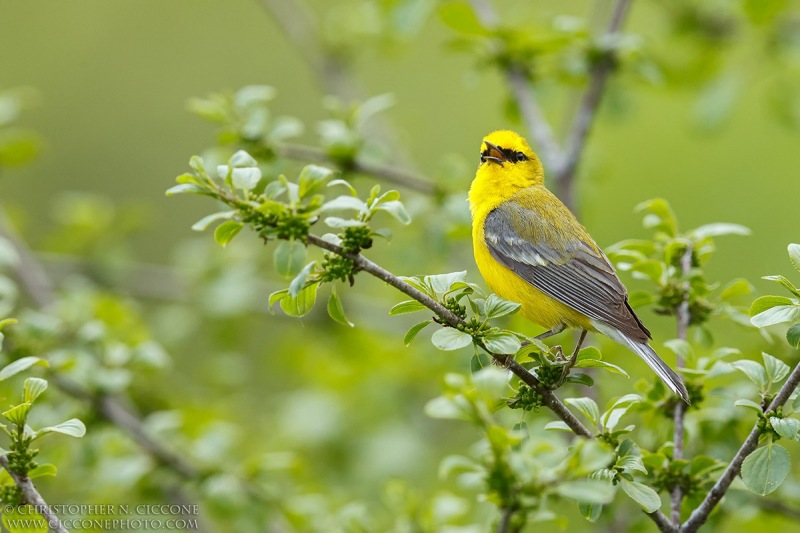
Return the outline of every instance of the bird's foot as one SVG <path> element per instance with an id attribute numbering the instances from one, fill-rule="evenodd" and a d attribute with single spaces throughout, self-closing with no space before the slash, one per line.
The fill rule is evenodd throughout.
<path id="1" fill-rule="evenodd" d="M 554 357 L 556 361 L 560 361 L 564 360 L 564 354 L 561 345 L 557 345 L 553 346 L 549 349 L 549 353 Z"/>

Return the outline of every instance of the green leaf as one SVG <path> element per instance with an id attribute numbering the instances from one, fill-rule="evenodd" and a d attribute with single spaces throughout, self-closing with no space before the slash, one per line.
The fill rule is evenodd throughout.
<path id="1" fill-rule="evenodd" d="M 316 261 L 311 261 L 300 271 L 290 284 L 288 288 L 288 294 L 293 297 L 297 296 L 304 286 L 309 274 L 316 264 Z"/>
<path id="2" fill-rule="evenodd" d="M 620 419 L 633 405 L 642 401 L 642 398 L 636 394 L 627 394 L 616 400 L 611 406 L 603 415 L 601 420 L 603 428 L 607 431 L 613 431 Z"/>
<path id="3" fill-rule="evenodd" d="M 800 305 L 795 304 L 789 305 L 776 306 L 751 317 L 751 323 L 755 326 L 760 328 L 782 323 L 800 321 Z"/>
<path id="4" fill-rule="evenodd" d="M 214 238 L 217 243 L 223 247 L 226 247 L 229 242 L 241 231 L 244 226 L 243 223 L 233 220 L 228 220 L 217 226 L 214 232 Z"/>
<path id="5" fill-rule="evenodd" d="M 745 359 L 732 362 L 731 365 L 742 372 L 754 383 L 758 386 L 761 392 L 766 392 L 767 381 L 766 374 L 764 367 L 757 362 Z"/>
<path id="6" fill-rule="evenodd" d="M 762 413 L 763 411 L 761 406 L 755 402 L 751 400 L 745 399 L 740 399 L 735 401 L 734 406 L 739 406 L 744 407 L 755 410 L 758 413 Z"/>
<path id="7" fill-rule="evenodd" d="M 671 350 L 671 351 L 684 360 L 692 360 L 694 356 L 693 350 L 690 344 L 685 340 L 676 338 L 663 342 L 664 346 Z"/>
<path id="8" fill-rule="evenodd" d="M 284 289 L 273 292 L 269 296 L 269 301 L 268 306 L 270 310 L 275 303 L 280 301 L 284 298 L 288 296 L 288 289 Z"/>
<path id="9" fill-rule="evenodd" d="M 567 376 L 565 381 L 569 383 L 575 383 L 584 385 L 590 387 L 594 385 L 594 379 L 587 374 L 581 373 L 572 373 Z"/>
<path id="10" fill-rule="evenodd" d="M 509 389 L 509 372 L 492 365 L 490 365 L 481 369 L 472 375 L 472 382 L 475 388 L 476 392 L 480 393 L 484 400 L 491 404 L 505 396 Z M 508 429 L 498 427 L 497 429 L 507 434 Z M 488 435 L 491 442 L 493 435 Z"/>
<path id="11" fill-rule="evenodd" d="M 720 299 L 724 301 L 728 301 L 743 295 L 750 294 L 753 290 L 753 286 L 745 279 L 740 278 L 728 283 L 722 290 L 720 294 Z"/>
<path id="12" fill-rule="evenodd" d="M 585 358 L 587 359 L 579 359 L 575 366 L 577 368 L 598 368 L 606 370 L 610 372 L 622 375 L 629 379 L 629 376 L 625 370 L 614 364 L 598 359 Z"/>
<path id="13" fill-rule="evenodd" d="M 772 275 L 770 276 L 762 276 L 762 279 L 777 282 L 788 290 L 793 294 L 798 297 L 800 297 L 800 291 L 788 279 L 781 275 Z"/>
<path id="14" fill-rule="evenodd" d="M 362 214 L 367 214 L 367 207 L 366 203 L 357 197 L 342 195 L 323 204 L 320 210 L 324 212 L 328 211 L 343 210 L 353 210 Z"/>
<path id="15" fill-rule="evenodd" d="M 390 310 L 389 315 L 392 316 L 420 311 L 428 308 L 424 305 L 416 300 L 406 300 L 393 306 Z"/>
<path id="16" fill-rule="evenodd" d="M 301 172 L 298 181 L 298 194 L 301 199 L 305 198 L 319 190 L 322 186 L 336 171 L 328 168 L 312 164 L 304 167 Z"/>
<path id="17" fill-rule="evenodd" d="M 228 162 L 230 166 L 238 168 L 250 168 L 257 167 L 258 163 L 247 151 L 239 149 L 229 158 Z"/>
<path id="18" fill-rule="evenodd" d="M 232 218 L 236 213 L 236 211 L 232 210 L 228 211 L 214 213 L 204 217 L 191 226 L 191 229 L 195 231 L 204 231 L 212 223 L 219 220 L 228 220 Z"/>
<path id="19" fill-rule="evenodd" d="M 756 299 L 752 304 L 749 312 L 751 317 L 753 317 L 765 311 L 777 306 L 782 306 L 791 305 L 794 303 L 790 298 L 781 296 L 764 296 Z"/>
<path id="20" fill-rule="evenodd" d="M 233 168 L 231 172 L 231 182 L 234 187 L 246 191 L 251 191 L 258 185 L 261 180 L 262 176 L 261 170 L 256 167 L 254 168 Z"/>
<path id="21" fill-rule="evenodd" d="M 366 100 L 357 107 L 355 114 L 355 125 L 359 128 L 363 126 L 370 118 L 383 111 L 390 108 L 395 104 L 396 100 L 395 96 L 390 93 L 379 94 Z"/>
<path id="22" fill-rule="evenodd" d="M 798 271 L 800 271 L 800 244 L 793 243 L 788 245 L 788 251 L 789 257 L 791 262 Z"/>
<path id="23" fill-rule="evenodd" d="M 546 430 L 557 430 L 569 432 L 572 432 L 572 428 L 562 421 L 553 421 L 546 424 L 544 428 Z"/>
<path id="24" fill-rule="evenodd" d="M 764 361 L 765 374 L 768 384 L 780 383 L 790 373 L 790 367 L 782 361 L 766 353 L 762 353 L 762 357 Z"/>
<path id="25" fill-rule="evenodd" d="M 76 418 L 74 418 L 56 425 L 43 428 L 35 432 L 34 439 L 38 438 L 49 433 L 58 433 L 78 438 L 80 438 L 84 436 L 86 432 L 86 428 L 82 421 Z"/>
<path id="26" fill-rule="evenodd" d="M 307 252 L 305 244 L 297 240 L 292 239 L 287 241 L 281 241 L 276 248 L 273 254 L 273 261 L 275 270 L 281 275 L 286 278 L 297 275 L 301 270 L 306 260 Z"/>
<path id="27" fill-rule="evenodd" d="M 389 202 L 382 203 L 376 206 L 375 209 L 385 211 L 388 213 L 401 223 L 407 225 L 411 223 L 411 218 L 404 206 L 400 201 L 387 201 Z"/>
<path id="28" fill-rule="evenodd" d="M 0 372 L 0 381 L 3 381 L 13 376 L 34 366 L 40 366 L 47 367 L 50 365 L 47 361 L 35 356 L 27 356 L 19 359 L 5 366 Z"/>
<path id="29" fill-rule="evenodd" d="M 613 498 L 615 491 L 612 485 L 605 481 L 589 479 L 578 480 L 562 482 L 556 486 L 556 493 L 564 497 L 567 497 L 584 503 L 595 504 L 609 504 Z"/>
<path id="30" fill-rule="evenodd" d="M 800 349 L 800 323 L 796 323 L 789 328 L 786 334 L 786 338 L 789 345 L 796 349 Z"/>
<path id="31" fill-rule="evenodd" d="M 323 220 L 325 224 L 330 227 L 339 229 L 343 228 L 364 226 L 365 222 L 359 220 L 353 219 L 346 219 L 339 217 L 327 217 Z"/>
<path id="32" fill-rule="evenodd" d="M 23 398 L 25 402 L 33 403 L 48 387 L 48 382 L 40 378 L 32 377 L 26 379 L 24 383 L 24 389 Z"/>
<path id="33" fill-rule="evenodd" d="M 596 522 L 600 518 L 604 506 L 595 504 L 589 504 L 582 502 L 578 502 L 579 511 L 584 518 L 588 521 L 592 523 Z"/>
<path id="34" fill-rule="evenodd" d="M 403 341 L 406 347 L 410 345 L 410 344 L 421 330 L 425 328 L 428 325 L 432 323 L 432 320 L 426 320 L 411 327 L 408 331 L 404 337 Z"/>
<path id="35" fill-rule="evenodd" d="M 354 327 L 354 324 L 346 318 L 342 304 L 337 294 L 335 287 L 333 287 L 327 304 L 327 310 L 330 317 L 337 322 L 345 326 Z"/>
<path id="36" fill-rule="evenodd" d="M 425 276 L 424 280 L 426 284 L 430 286 L 436 294 L 442 294 L 448 292 L 454 283 L 465 281 L 467 273 L 466 271 L 462 271 L 456 272 L 442 274 Z"/>
<path id="37" fill-rule="evenodd" d="M 467 346 L 471 344 L 473 339 L 468 333 L 452 328 L 447 327 L 438 330 L 433 334 L 431 340 L 434 346 L 442 350 L 446 351 L 459 349 Z"/>
<path id="38" fill-rule="evenodd" d="M 477 17 L 475 13 L 466 2 L 448 2 L 439 5 L 438 13 L 443 23 L 450 28 L 461 34 L 478 36 L 485 35 L 489 32 L 483 26 Z"/>
<path id="39" fill-rule="evenodd" d="M 243 111 L 252 106 L 263 106 L 275 98 L 277 92 L 274 87 L 266 85 L 247 85 L 238 89 L 234 95 L 234 104 L 236 108 Z"/>
<path id="40" fill-rule="evenodd" d="M 745 458 L 741 470 L 741 476 L 746 487 L 754 493 L 764 496 L 776 490 L 786 478 L 791 468 L 790 456 L 786 449 L 779 445 L 771 443 L 767 445 L 757 449 Z"/>
<path id="41" fill-rule="evenodd" d="M 14 424 L 21 427 L 25 425 L 27 417 L 32 405 L 30 402 L 24 402 L 11 408 L 2 413 L 2 416 Z"/>
<path id="42" fill-rule="evenodd" d="M 658 198 L 643 202 L 636 206 L 635 210 L 638 212 L 644 212 L 648 213 L 644 218 L 643 224 L 647 228 L 659 230 L 671 237 L 675 237 L 677 233 L 677 222 L 670 206 L 664 199 Z"/>
<path id="43" fill-rule="evenodd" d="M 490 294 L 486 299 L 484 307 L 484 313 L 487 318 L 492 319 L 514 313 L 521 308 L 521 304 L 509 301 L 499 297 L 495 294 Z"/>
<path id="44" fill-rule="evenodd" d="M 183 183 L 170 187 L 165 193 L 166 196 L 174 196 L 180 194 L 211 194 L 205 188 L 192 183 Z"/>
<path id="45" fill-rule="evenodd" d="M 295 317 L 300 317 L 305 315 L 312 309 L 315 302 L 319 283 L 314 283 L 305 287 L 298 293 L 297 297 L 293 297 L 287 293 L 285 296 L 279 298 L 281 308 L 285 314 Z"/>
<path id="46" fill-rule="evenodd" d="M 773 429 L 782 437 L 791 440 L 799 440 L 800 432 L 800 420 L 792 418 L 786 418 L 770 417 L 769 421 Z"/>
<path id="47" fill-rule="evenodd" d="M 599 426 L 600 411 L 596 403 L 591 399 L 587 397 L 582 397 L 580 398 L 568 398 L 564 400 L 565 403 L 574 407 L 596 426 Z"/>
<path id="48" fill-rule="evenodd" d="M 730 223 L 711 223 L 697 228 L 690 232 L 695 238 L 700 239 L 708 237 L 714 237 L 726 235 L 740 235 L 747 236 L 751 235 L 750 229 L 742 225 Z"/>
<path id="49" fill-rule="evenodd" d="M 635 263 L 630 269 L 635 278 L 642 279 L 649 279 L 658 285 L 665 275 L 665 267 L 662 262 L 654 260 L 646 260 Z"/>
<path id="50" fill-rule="evenodd" d="M 655 490 L 639 482 L 629 481 L 623 477 L 619 477 L 619 482 L 624 492 L 647 512 L 652 513 L 660 509 L 662 502 Z"/>
<path id="51" fill-rule="evenodd" d="M 36 467 L 28 472 L 28 478 L 33 479 L 49 476 L 57 476 L 57 469 L 56 465 L 49 463 L 46 464 L 41 464 Z"/>
<path id="52" fill-rule="evenodd" d="M 515 354 L 521 347 L 521 343 L 518 337 L 511 333 L 502 331 L 497 333 L 492 333 L 486 334 L 483 338 L 484 344 L 489 351 L 498 354 Z"/>
<path id="53" fill-rule="evenodd" d="M 347 188 L 351 196 L 355 197 L 359 196 L 357 190 L 347 181 L 343 179 L 336 179 L 329 182 L 327 186 L 330 187 L 339 186 L 343 186 Z"/>
<path id="54" fill-rule="evenodd" d="M 456 399 L 443 396 L 441 396 L 431 400 L 425 404 L 424 409 L 425 414 L 431 418 L 446 419 L 453 419 L 462 420 L 469 419 L 469 417 L 462 407 L 457 403 Z"/>

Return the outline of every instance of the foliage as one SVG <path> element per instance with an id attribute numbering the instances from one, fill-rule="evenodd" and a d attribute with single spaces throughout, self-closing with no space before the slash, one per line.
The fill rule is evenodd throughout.
<path id="1" fill-rule="evenodd" d="M 796 440 L 800 437 L 797 364 L 800 341 L 800 292 L 790 274 L 765 277 L 782 287 L 780 296 L 758 296 L 747 278 L 716 282 L 717 250 L 751 256 L 754 243 L 717 238 L 751 233 L 738 223 L 710 223 L 685 231 L 666 199 L 640 203 L 645 234 L 605 248 L 631 290 L 630 301 L 654 332 L 654 347 L 683 373 L 693 402 L 685 406 L 623 349 L 594 337 L 570 363 L 568 334 L 547 345 L 530 336 L 518 305 L 485 291 L 471 268 L 464 191 L 473 169 L 446 151 L 473 129 L 465 116 L 490 106 L 498 87 L 481 84 L 464 116 L 433 116 L 425 105 L 384 94 L 358 102 L 348 89 L 371 59 L 390 69 L 405 58 L 420 63 L 408 43 L 423 42 L 427 59 L 433 35 L 463 57 L 447 56 L 451 65 L 473 64 L 475 72 L 430 81 L 422 68 L 409 82 L 429 106 L 441 106 L 427 82 L 462 88 L 496 70 L 510 81 L 505 111 L 509 122 L 530 125 L 529 108 L 512 82 L 517 74 L 526 94 L 542 96 L 546 116 L 576 116 L 575 124 L 604 112 L 623 122 L 653 88 L 694 101 L 693 120 L 701 134 L 723 128 L 746 97 L 741 47 L 759 64 L 766 109 L 782 127 L 798 128 L 796 13 L 789 2 L 661 2 L 648 5 L 629 30 L 597 31 L 595 16 L 575 16 L 575 5 L 551 14 L 534 3 L 498 4 L 502 17 L 485 17 L 486 1 L 381 0 L 316 3 L 305 28 L 303 2 L 278 0 L 300 27 L 296 46 L 328 93 L 320 109 L 306 101 L 290 117 L 274 86 L 287 86 L 271 72 L 267 80 L 189 100 L 188 109 L 217 129 L 216 144 L 194 158 L 168 194 L 198 194 L 215 203 L 191 228 L 214 231 L 212 239 L 169 240 L 166 230 L 183 231 L 177 202 L 170 200 L 168 221 L 152 216 L 152 206 L 118 205 L 99 193 L 60 191 L 52 174 L 26 183 L 37 205 L 24 213 L 4 197 L 0 219 L 0 317 L 19 316 L 19 324 L 4 321 L 0 383 L 7 440 L 0 490 L 6 530 L 19 530 L 10 519 L 29 514 L 16 474 L 29 477 L 50 503 L 198 503 L 201 512 L 185 516 L 190 529 L 310 531 L 502 531 L 564 529 L 635 530 L 654 520 L 660 529 L 694 531 L 707 520 L 715 530 L 755 520 L 769 528 L 798 507 Z M 38 136 L 16 125 L 35 97 L 28 89 L 0 92 L 0 171 L 31 161 L 42 146 Z M 401 140 L 427 129 L 448 134 L 424 147 L 422 173 L 402 169 L 403 156 L 385 121 L 407 116 L 415 128 Z M 604 198 L 596 194 L 609 162 L 590 159 L 579 175 L 588 209 Z M 80 162 L 106 183 L 123 162 L 93 145 L 92 160 Z M 585 151 L 568 123 L 550 129 L 566 133 L 561 156 Z M 140 255 L 139 247 L 169 249 L 173 262 L 154 265 Z M 598 111 L 601 66 L 612 80 L 605 110 Z M 680 195 L 707 204 L 701 187 L 711 175 Z M 690 176 L 705 176 L 698 160 L 682 162 Z M 548 164 L 548 177 L 570 194 L 575 182 L 564 183 Z M 800 245 L 791 244 L 790 261 L 800 270 Z M 79 440 L 40 438 L 50 432 L 83 437 Z M 715 197 L 727 210 L 734 202 L 720 189 Z M 174 166 L 176 147 L 166 142 L 164 152 Z M 137 151 L 110 134 L 126 155 Z M 682 220 L 698 216 L 681 203 Z M 615 222 L 637 235 L 622 215 Z M 536 131 L 528 134 L 543 154 Z M 778 164 L 763 160 L 764 173 Z"/>

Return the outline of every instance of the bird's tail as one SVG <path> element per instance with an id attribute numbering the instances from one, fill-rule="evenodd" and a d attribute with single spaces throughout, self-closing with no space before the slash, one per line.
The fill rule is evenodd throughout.
<path id="1" fill-rule="evenodd" d="M 646 342 L 641 342 L 631 339 L 623 333 L 609 325 L 596 322 L 592 323 L 598 331 L 626 347 L 641 357 L 648 365 L 669 388 L 683 399 L 687 403 L 689 403 L 689 395 L 681 377 L 666 364 Z"/>

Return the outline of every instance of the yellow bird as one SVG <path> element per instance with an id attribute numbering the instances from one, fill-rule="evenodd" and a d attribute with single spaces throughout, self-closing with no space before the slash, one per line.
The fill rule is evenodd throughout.
<path id="1" fill-rule="evenodd" d="M 585 229 L 565 205 L 544 186 L 544 174 L 541 162 L 524 139 L 513 131 L 494 131 L 483 139 L 478 170 L 469 192 L 475 261 L 488 286 L 501 297 L 522 304 L 521 312 L 528 320 L 550 329 L 536 338 L 545 338 L 569 328 L 581 329 L 581 334 L 572 356 L 573 363 L 588 331 L 600 332 L 626 347 L 641 357 L 671 390 L 688 402 L 688 394 L 681 377 L 662 361 L 648 343 L 652 336 L 630 307 L 626 289 L 617 276 L 612 265 Z"/>

